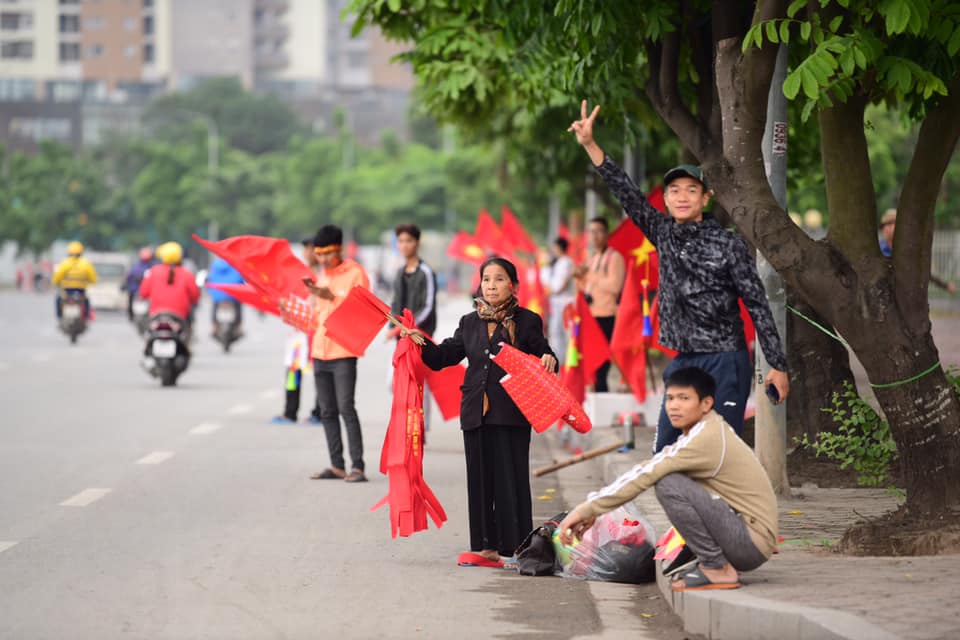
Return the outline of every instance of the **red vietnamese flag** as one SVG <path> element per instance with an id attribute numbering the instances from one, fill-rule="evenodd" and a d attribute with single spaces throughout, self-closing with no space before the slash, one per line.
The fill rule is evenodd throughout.
<path id="1" fill-rule="evenodd" d="M 448 519 L 443 508 L 423 478 L 423 369 L 420 348 L 408 337 L 398 340 L 393 357 L 393 404 L 381 454 L 380 471 L 389 477 L 388 495 L 370 509 L 375 510 L 384 505 L 389 505 L 392 537 L 407 536 L 426 529 L 428 514 L 438 528 Z M 414 325 L 412 312 L 404 309 L 403 325 L 412 329 Z"/>
<path id="2" fill-rule="evenodd" d="M 643 325 L 643 296 L 647 293 L 637 280 L 635 268 L 628 268 L 618 308 L 616 321 L 610 345 L 612 356 L 637 401 L 643 403 L 646 398 L 646 342 L 643 331 L 639 330 Z"/>
<path id="3" fill-rule="evenodd" d="M 459 416 L 460 411 L 461 393 L 460 389 L 464 382 L 466 368 L 460 365 L 447 367 L 439 371 L 434 371 L 425 367 L 425 381 L 440 410 L 443 420 L 450 420 Z"/>
<path id="4" fill-rule="evenodd" d="M 519 305 L 528 309 L 540 315 L 542 319 L 545 315 L 548 305 L 548 298 L 540 278 L 540 272 L 537 264 L 532 264 L 521 258 L 516 258 L 515 263 L 520 281 L 520 285 L 517 294 Z"/>
<path id="5" fill-rule="evenodd" d="M 652 335 L 645 338 L 646 344 L 649 348 L 654 348 L 671 358 L 677 357 L 678 352 L 670 348 L 663 345 L 659 342 L 660 331 L 659 310 L 659 293 L 653 299 L 651 314 L 653 320 L 652 325 Z"/>
<path id="6" fill-rule="evenodd" d="M 628 217 L 609 235 L 608 244 L 623 256 L 627 273 L 634 270 L 638 286 L 641 280 L 646 280 L 648 289 L 653 290 L 657 288 L 659 282 L 658 263 L 656 249 L 637 226 Z"/>
<path id="7" fill-rule="evenodd" d="M 584 378 L 590 385 L 594 382 L 597 369 L 610 359 L 611 355 L 608 341 L 596 320 L 589 311 L 589 307 L 582 292 L 578 292 L 576 299 L 576 311 L 580 319 L 579 333 L 581 362 Z"/>
<path id="8" fill-rule="evenodd" d="M 326 336 L 357 356 L 363 355 L 366 349 L 386 323 L 391 309 L 364 286 L 356 285 L 348 293 L 341 304 L 331 312 L 324 322 Z"/>
<path id="9" fill-rule="evenodd" d="M 478 215 L 474 236 L 475 240 L 485 249 L 487 253 L 492 253 L 498 256 L 513 260 L 513 252 L 511 244 L 505 237 L 503 232 L 485 209 L 481 209 Z"/>
<path id="10" fill-rule="evenodd" d="M 305 278 L 314 279 L 314 273 L 291 251 L 288 240 L 258 236 L 237 236 L 214 242 L 207 241 L 194 234 L 193 238 L 200 244 L 225 260 L 239 272 L 250 285 L 278 299 L 293 295 L 304 298 L 308 293 L 302 281 Z"/>
<path id="11" fill-rule="evenodd" d="M 450 244 L 447 249 L 447 255 L 458 260 L 479 266 L 486 258 L 486 253 L 477 240 L 471 235 L 462 231 L 458 231 L 454 236 Z"/>
<path id="12" fill-rule="evenodd" d="M 504 237 L 514 249 L 534 255 L 537 253 L 537 246 L 526 230 L 506 204 L 501 207 L 501 229 Z"/>
<path id="13" fill-rule="evenodd" d="M 280 314 L 277 301 L 251 286 L 245 283 L 241 284 L 231 283 L 217 283 L 207 282 L 206 287 L 219 290 L 232 296 L 241 302 L 259 310 L 279 316 Z"/>

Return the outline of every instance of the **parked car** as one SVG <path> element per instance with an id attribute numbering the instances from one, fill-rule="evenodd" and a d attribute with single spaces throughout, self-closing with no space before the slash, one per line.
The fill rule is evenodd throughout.
<path id="1" fill-rule="evenodd" d="M 84 255 L 95 267 L 98 279 L 96 284 L 88 287 L 87 294 L 93 308 L 107 310 L 126 311 L 128 297 L 123 288 L 127 274 L 132 264 L 132 257 L 124 253 L 106 252 L 88 252 Z"/>

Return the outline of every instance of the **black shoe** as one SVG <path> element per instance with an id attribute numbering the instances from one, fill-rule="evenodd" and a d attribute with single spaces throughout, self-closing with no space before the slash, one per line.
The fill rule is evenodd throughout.
<path id="1" fill-rule="evenodd" d="M 662 569 L 662 573 L 665 577 L 669 577 L 681 572 L 695 565 L 698 561 L 696 555 L 690 550 L 688 546 L 684 545 L 680 550 L 675 558 L 667 565 Z"/>

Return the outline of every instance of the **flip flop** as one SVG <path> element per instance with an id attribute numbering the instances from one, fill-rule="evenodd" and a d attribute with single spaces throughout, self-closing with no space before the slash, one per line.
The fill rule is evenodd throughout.
<path id="1" fill-rule="evenodd" d="M 362 471 L 357 470 L 353 470 L 343 478 L 344 481 L 350 483 L 367 482 L 368 480 Z"/>
<path id="2" fill-rule="evenodd" d="M 503 560 L 491 560 L 480 554 L 473 552 L 464 552 L 459 555 L 457 560 L 458 566 L 465 567 L 476 567 L 499 568 L 504 568 Z"/>
<path id="3" fill-rule="evenodd" d="M 328 468 L 323 471 L 318 473 L 315 473 L 310 476 L 310 479 L 316 480 L 323 479 L 333 479 L 344 480 L 346 476 L 337 475 L 332 469 Z"/>
<path id="4" fill-rule="evenodd" d="M 671 585 L 672 592 L 704 591 L 709 590 L 730 590 L 740 588 L 741 584 L 739 582 L 733 583 L 714 583 L 707 578 L 699 567 L 686 573 L 683 577 L 683 586 L 680 586 L 679 580 Z"/>

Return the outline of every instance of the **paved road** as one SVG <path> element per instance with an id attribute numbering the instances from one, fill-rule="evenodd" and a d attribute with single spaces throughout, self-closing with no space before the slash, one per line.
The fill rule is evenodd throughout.
<path id="1" fill-rule="evenodd" d="M 639 630 L 645 623 L 631 601 L 656 592 L 614 585 L 600 587 L 573 580 L 523 578 L 509 572 L 455 567 L 456 554 L 467 547 L 462 448 L 456 424 L 434 425 L 426 458 L 426 477 L 448 512 L 449 524 L 408 539 L 390 540 L 387 512 L 367 510 L 386 492 L 386 479 L 375 472 L 388 412 L 387 375 L 388 346 L 378 342 L 361 362 L 358 400 L 372 481 L 362 485 L 306 480 L 328 462 L 321 428 L 265 424 L 281 407 L 283 325 L 248 315 L 247 337 L 225 356 L 208 337 L 207 310 L 202 310 L 196 357 L 176 388 L 165 389 L 138 368 L 139 339 L 123 317 L 103 313 L 73 348 L 54 328 L 50 297 L 0 291 L 0 614 L 0 638 L 369 638 L 610 637 L 615 628 Z M 553 455 L 541 446 L 535 456 Z"/>

